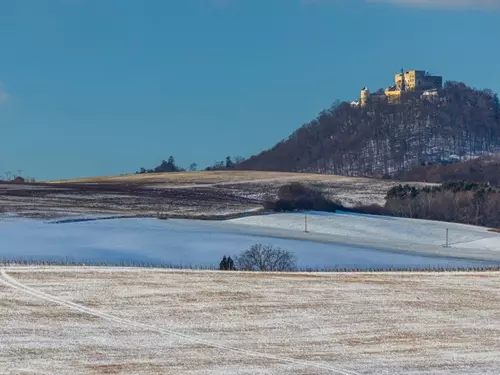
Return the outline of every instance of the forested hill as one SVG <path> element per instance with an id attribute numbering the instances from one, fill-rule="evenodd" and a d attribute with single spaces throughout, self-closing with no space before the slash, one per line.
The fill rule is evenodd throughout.
<path id="1" fill-rule="evenodd" d="M 461 83 L 447 82 L 437 97 L 427 99 L 415 98 L 406 100 L 399 104 L 390 104 L 383 102 L 373 102 L 364 107 L 354 107 L 347 103 L 340 103 L 323 112 L 314 120 L 295 131 L 289 138 L 278 143 L 274 147 L 237 165 L 239 169 L 329 173 L 342 175 L 383 177 L 407 170 L 419 164 L 434 163 L 460 157 L 474 156 L 489 152 L 496 152 L 500 150 L 500 108 L 498 96 L 489 90 L 475 90 Z"/>

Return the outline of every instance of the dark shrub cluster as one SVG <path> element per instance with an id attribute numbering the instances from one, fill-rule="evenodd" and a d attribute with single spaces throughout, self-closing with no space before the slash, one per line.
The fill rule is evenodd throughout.
<path id="1" fill-rule="evenodd" d="M 219 267 L 219 271 L 220 270 L 226 271 L 235 270 L 235 267 L 233 259 L 229 256 L 229 257 L 224 256 L 220 263 Z"/>
<path id="2" fill-rule="evenodd" d="M 303 210 L 308 210 L 334 212 L 337 210 L 342 209 L 342 205 L 339 204 L 327 199 L 321 191 L 312 187 L 296 182 L 281 186 L 278 191 L 278 199 L 275 201 L 270 201 L 266 202 L 266 208 L 274 211 L 281 212 Z"/>

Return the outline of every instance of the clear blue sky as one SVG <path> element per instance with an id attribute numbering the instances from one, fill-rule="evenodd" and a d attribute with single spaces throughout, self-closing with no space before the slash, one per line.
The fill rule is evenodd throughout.
<path id="1" fill-rule="evenodd" d="M 142 166 L 152 167 L 172 154 L 184 168 L 194 161 L 203 167 L 229 155 L 249 156 L 275 144 L 337 100 L 354 100 L 363 86 L 374 88 L 387 87 L 401 66 L 443 74 L 446 79 L 463 81 L 475 87 L 500 91 L 500 23 L 499 0 L 67 0 L 0 0 L 0 175 L 7 171 L 23 170 L 23 174 L 42 179 L 49 179 L 134 172 Z"/>

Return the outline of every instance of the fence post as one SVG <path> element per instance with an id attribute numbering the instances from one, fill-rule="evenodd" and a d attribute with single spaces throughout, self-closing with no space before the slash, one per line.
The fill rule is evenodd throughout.
<path id="1" fill-rule="evenodd" d="M 446 243 L 445 247 L 447 247 L 448 249 L 449 245 L 449 230 L 450 229 L 446 228 Z"/>
<path id="2" fill-rule="evenodd" d="M 304 219 L 305 217 L 305 230 L 303 230 L 307 233 L 308 232 L 307 225 L 307 215 L 306 213 Z"/>

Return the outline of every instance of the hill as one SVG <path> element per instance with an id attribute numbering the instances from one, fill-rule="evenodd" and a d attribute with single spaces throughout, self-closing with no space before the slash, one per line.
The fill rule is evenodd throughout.
<path id="1" fill-rule="evenodd" d="M 117 187 L 131 187 L 143 190 L 153 190 L 159 194 L 175 193 L 183 191 L 233 195 L 245 198 L 260 199 L 267 197 L 273 198 L 281 186 L 295 182 L 301 182 L 312 186 L 320 190 L 330 198 L 348 207 L 376 204 L 384 205 L 386 192 L 396 184 L 396 182 L 387 180 L 307 173 L 299 173 L 264 171 L 221 170 L 219 171 L 181 172 L 173 173 L 153 173 L 112 176 L 91 177 L 78 179 L 53 181 L 47 182 L 50 187 L 68 188 L 81 187 L 86 189 L 93 188 L 101 192 Z M 415 184 L 418 186 L 426 184 Z"/>
<path id="2" fill-rule="evenodd" d="M 276 199 L 278 191 L 282 186 L 295 182 L 302 182 L 320 191 L 328 198 L 349 208 L 376 204 L 384 206 L 387 191 L 395 185 L 394 181 L 387 180 L 315 174 L 225 170 L 219 171 L 133 174 L 129 175 L 92 177 L 77 179 L 24 184 L 0 184 L 0 217 L 2 212 L 31 217 L 54 218 L 95 215 L 157 216 L 162 213 L 168 213 L 171 217 L 194 218 L 215 218 L 238 215 L 245 213 L 262 210 L 265 202 Z"/>
<path id="3" fill-rule="evenodd" d="M 460 181 L 483 182 L 487 182 L 493 185 L 500 185 L 500 158 L 498 154 L 494 156 L 489 156 L 476 158 L 461 162 L 446 164 L 439 163 L 427 165 L 418 165 L 406 171 L 402 171 L 396 174 L 393 178 L 405 181 L 426 181 L 434 183 L 440 183 L 448 181 Z"/>
<path id="4" fill-rule="evenodd" d="M 323 112 L 314 120 L 304 125 L 293 133 L 288 139 L 282 140 L 273 147 L 238 164 L 238 169 L 330 173 L 340 175 L 377 177 L 390 176 L 410 169 L 419 164 L 432 163 L 449 160 L 451 158 L 466 158 L 500 150 L 500 107 L 498 96 L 489 90 L 477 90 L 469 87 L 462 83 L 447 82 L 443 89 L 439 90 L 437 97 L 423 99 L 419 97 L 409 98 L 398 104 L 391 104 L 380 101 L 370 101 L 365 107 L 353 106 L 348 103 L 338 103 Z"/>

